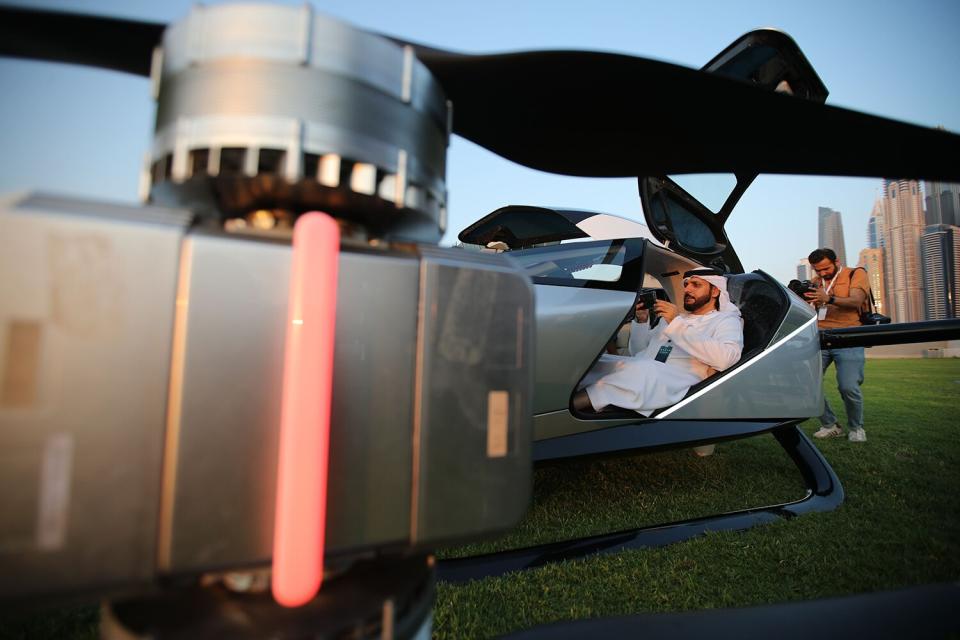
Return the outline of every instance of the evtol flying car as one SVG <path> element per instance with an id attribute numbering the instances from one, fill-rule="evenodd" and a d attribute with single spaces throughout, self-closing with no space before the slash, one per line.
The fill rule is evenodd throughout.
<path id="1" fill-rule="evenodd" d="M 774 32 L 759 32 L 736 42 L 700 71 L 628 56 L 564 51 L 465 56 L 364 32 L 300 7 L 225 5 L 198 8 L 173 25 L 9 8 L 0 9 L 0 54 L 91 65 L 149 77 L 157 104 L 156 130 L 143 172 L 147 204 L 127 206 L 39 194 L 9 197 L 0 206 L 0 320 L 3 332 L 0 450 L 5 454 L 0 558 L 0 599 L 8 604 L 62 597 L 106 597 L 104 635 L 226 635 L 413 636 L 429 628 L 435 568 L 430 552 L 440 545 L 501 531 L 517 521 L 529 500 L 530 460 L 630 448 L 681 446 L 773 430 L 802 461 L 817 492 L 837 480 L 793 425 L 816 411 L 821 398 L 817 331 L 808 308 L 762 273 L 745 274 L 722 229 L 735 202 L 759 172 L 959 178 L 936 159 L 958 155 L 958 136 L 824 106 L 825 91 L 792 40 Z M 725 270 L 746 319 L 747 347 L 740 363 L 647 420 L 624 413 L 584 415 L 571 411 L 570 397 L 579 379 L 626 318 L 639 286 L 653 286 L 678 299 L 678 272 L 698 263 Z M 637 228 L 577 212 L 508 207 L 465 231 L 464 242 L 504 243 L 506 256 L 436 247 L 446 227 L 445 147 L 452 132 L 529 167 L 575 176 L 637 176 L 653 243 Z M 667 174 L 732 171 L 738 183 L 721 210 L 708 216 Z M 791 121 L 791 145 L 767 133 Z M 261 588 L 270 568 L 274 593 L 282 609 Z M 865 329 L 849 340 L 884 340 Z M 932 337 L 916 327 L 900 341 Z M 662 88 L 655 101 L 643 97 L 649 87 Z"/>

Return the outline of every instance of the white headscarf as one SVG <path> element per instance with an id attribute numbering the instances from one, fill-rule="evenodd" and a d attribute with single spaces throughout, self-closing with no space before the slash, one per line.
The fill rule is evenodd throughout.
<path id="1" fill-rule="evenodd" d="M 684 282 L 691 277 L 697 277 L 716 287 L 720 292 L 718 299 L 720 313 L 733 313 L 739 316 L 741 315 L 739 309 L 730 299 L 727 289 L 727 278 L 715 270 L 705 268 L 688 271 L 684 274 Z"/>

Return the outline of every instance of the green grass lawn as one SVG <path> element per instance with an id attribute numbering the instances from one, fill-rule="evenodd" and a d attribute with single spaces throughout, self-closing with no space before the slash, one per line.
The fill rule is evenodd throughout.
<path id="1" fill-rule="evenodd" d="M 916 360 L 867 360 L 865 386 L 867 443 L 851 443 L 842 438 L 816 442 L 845 486 L 846 500 L 839 509 L 735 533 L 720 533 L 661 548 L 599 556 L 463 585 L 439 585 L 434 634 L 440 638 L 487 637 L 557 620 L 637 613 L 740 606 L 868 592 L 960 578 L 960 420 L 960 359 Z M 794 466 L 770 435 L 719 445 L 714 457 L 700 459 L 685 450 L 537 469 L 532 510 L 516 530 L 499 540 L 444 552 L 446 557 L 521 546 L 801 498 L 803 489 Z M 826 393 L 838 416 L 842 411 L 832 367 L 827 376 Z M 819 426 L 810 420 L 802 426 L 809 435 Z"/>
<path id="2" fill-rule="evenodd" d="M 599 556 L 463 585 L 439 584 L 433 631 L 438 638 L 489 637 L 548 622 L 620 614 L 738 606 L 850 594 L 960 578 L 960 420 L 960 359 L 867 361 L 865 386 L 867 443 L 856 444 L 840 438 L 817 443 L 843 482 L 847 500 L 834 512 L 813 514 L 739 533 L 719 533 L 666 547 Z M 715 456 L 701 459 L 684 450 L 557 465 L 536 470 L 533 507 L 519 527 L 500 539 L 444 551 L 442 558 L 529 545 L 781 502 L 802 497 L 803 489 L 796 468 L 770 435 L 718 445 Z M 97 607 L 83 607 L 39 614 L 0 616 L 0 638 L 96 638 Z M 835 410 L 842 411 L 832 371 L 827 375 L 827 394 Z M 818 427 L 812 420 L 802 427 L 810 434 Z"/>

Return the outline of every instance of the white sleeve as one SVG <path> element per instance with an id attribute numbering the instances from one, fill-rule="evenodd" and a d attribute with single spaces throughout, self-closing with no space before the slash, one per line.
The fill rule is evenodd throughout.
<path id="1" fill-rule="evenodd" d="M 693 357 L 720 372 L 733 365 L 740 359 L 743 343 L 742 320 L 735 314 L 725 314 L 722 318 L 706 327 L 701 328 L 688 322 L 683 316 L 677 316 L 667 327 L 664 334 Z"/>
<path id="2" fill-rule="evenodd" d="M 628 347 L 629 355 L 634 356 L 644 352 L 651 340 L 654 332 L 649 328 L 649 322 L 644 322 L 640 323 L 633 319 L 630 328 L 630 335 Z"/>

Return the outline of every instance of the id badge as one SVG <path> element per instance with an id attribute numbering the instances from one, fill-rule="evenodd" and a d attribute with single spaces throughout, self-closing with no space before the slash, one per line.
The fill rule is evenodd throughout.
<path id="1" fill-rule="evenodd" d="M 826 305 L 824 305 L 818 309 L 818 318 L 819 320 L 823 320 L 826 318 L 828 309 Z"/>
<path id="2" fill-rule="evenodd" d="M 673 348 L 669 343 L 665 345 L 661 346 L 656 356 L 655 355 L 655 360 L 661 362 L 666 362 L 669 355 Z"/>

